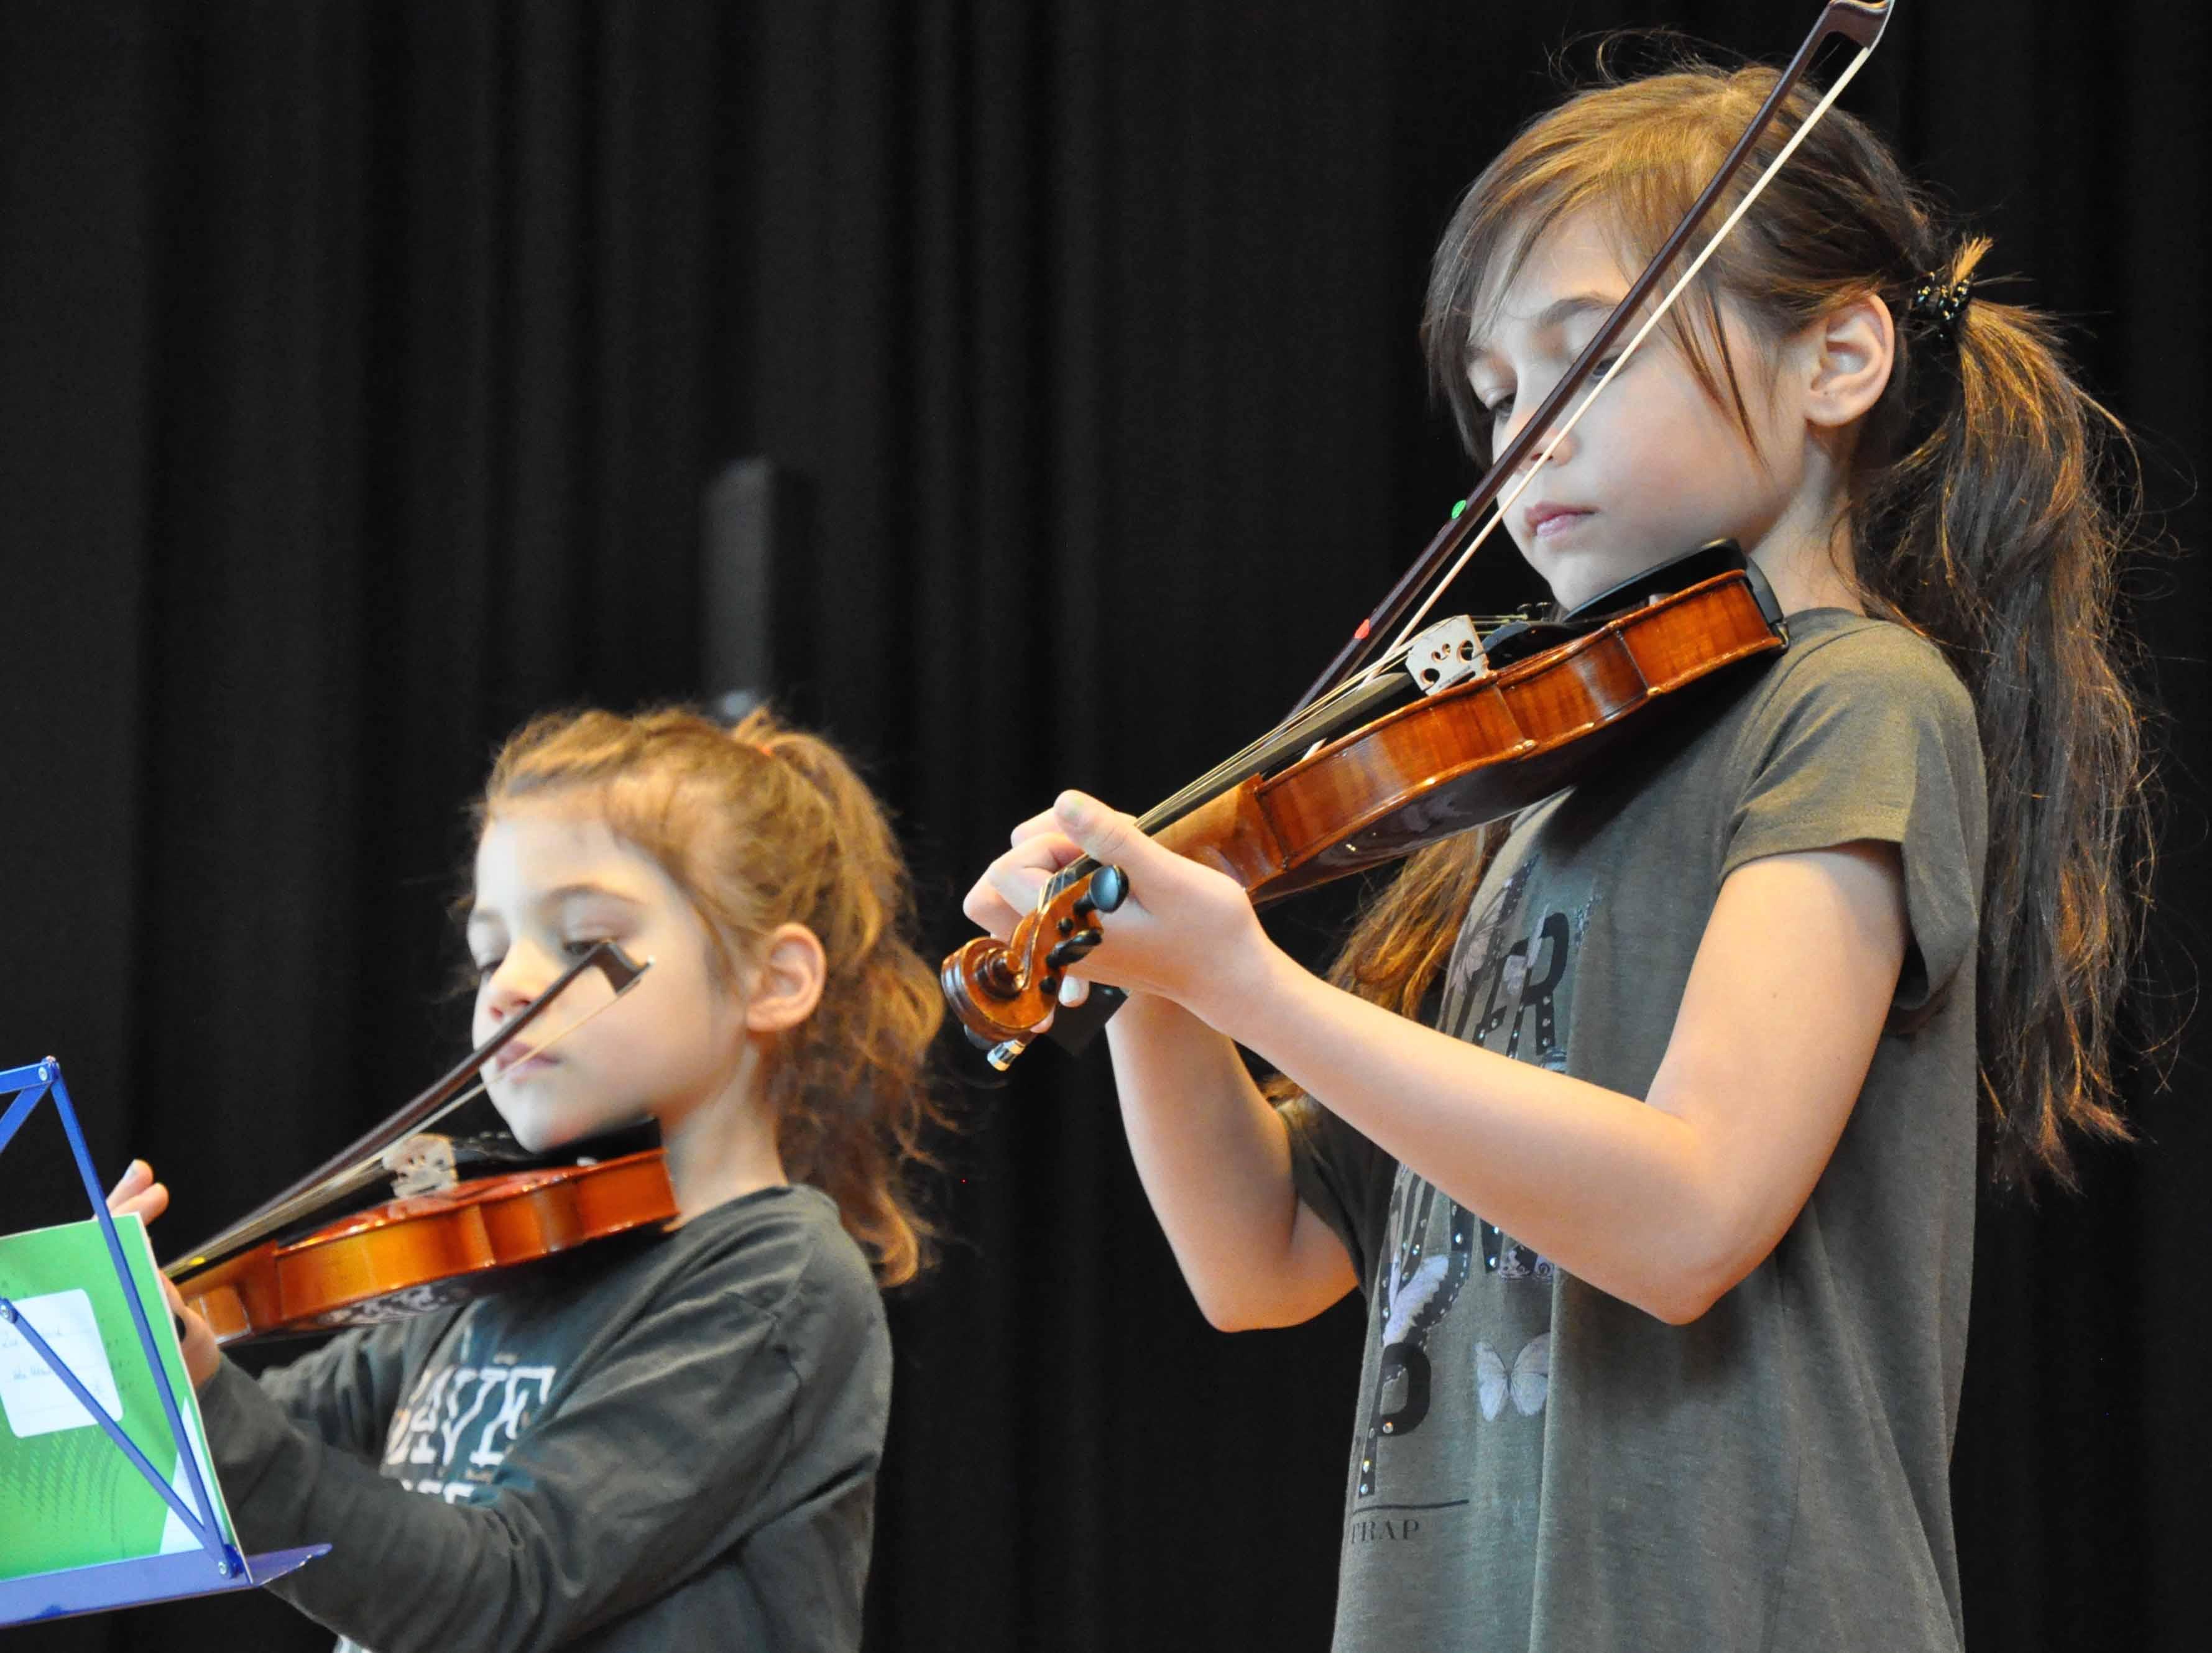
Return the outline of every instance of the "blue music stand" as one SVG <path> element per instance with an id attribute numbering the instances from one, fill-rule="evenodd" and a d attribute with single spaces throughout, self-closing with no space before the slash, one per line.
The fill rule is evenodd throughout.
<path id="1" fill-rule="evenodd" d="M 0 1115 L 0 1152 L 5 1148 L 42 1099 L 51 1094 L 122 1289 L 192 1497 L 190 1508 L 64 1362 L 7 1298 L 0 1296 L 0 1321 L 11 1325 L 179 1519 L 201 1548 L 0 1580 L 0 1626 L 260 1586 L 328 1552 L 327 1543 L 246 1556 L 224 1541 L 168 1376 L 154 1340 L 146 1306 L 139 1297 L 57 1060 L 51 1057 L 37 1065 L 0 1071 L 0 1100 L 13 1099 Z"/>

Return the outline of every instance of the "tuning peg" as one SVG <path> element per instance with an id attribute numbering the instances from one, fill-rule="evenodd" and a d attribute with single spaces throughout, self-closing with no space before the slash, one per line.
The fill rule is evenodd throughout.
<path id="1" fill-rule="evenodd" d="M 1094 912 L 1111 914 L 1122 904 L 1129 892 L 1127 874 L 1118 866 L 1110 865 L 1100 868 L 1093 873 L 1085 893 L 1073 902 L 1073 910 L 1078 917 L 1088 917 Z"/>
<path id="2" fill-rule="evenodd" d="M 1103 940 L 1103 932 L 1094 927 L 1079 933 L 1057 945 L 1047 954 L 1046 963 L 1051 969 L 1060 970 L 1085 956 Z"/>

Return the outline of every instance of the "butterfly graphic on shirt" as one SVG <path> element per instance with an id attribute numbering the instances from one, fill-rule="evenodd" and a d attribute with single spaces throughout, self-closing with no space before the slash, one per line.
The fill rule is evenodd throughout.
<path id="1" fill-rule="evenodd" d="M 1509 1401 L 1520 1417 L 1533 1418 L 1541 1412 L 1547 1398 L 1550 1371 L 1550 1334 L 1539 1334 L 1524 1345 L 1508 1366 L 1504 1357 L 1486 1341 L 1477 1340 L 1474 1350 L 1479 1408 L 1485 1421 L 1496 1421 L 1504 1412 Z"/>

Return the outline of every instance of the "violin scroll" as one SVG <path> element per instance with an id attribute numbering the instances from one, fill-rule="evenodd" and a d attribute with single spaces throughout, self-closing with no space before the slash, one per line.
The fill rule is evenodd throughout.
<path id="1" fill-rule="evenodd" d="M 1055 1006 L 1066 969 L 1085 956 L 1103 939 L 1094 917 L 1116 910 L 1128 896 L 1128 880 L 1121 867 L 1078 866 L 1078 876 L 1049 884 L 1037 908 L 1024 916 L 1006 941 L 979 936 L 948 957 L 941 966 L 940 985 L 969 1041 L 983 1050 L 993 1068 L 1004 1072 L 1024 1050 Z"/>

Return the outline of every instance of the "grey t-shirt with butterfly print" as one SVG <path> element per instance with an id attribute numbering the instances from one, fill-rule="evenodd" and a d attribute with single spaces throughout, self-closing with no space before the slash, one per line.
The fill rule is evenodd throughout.
<path id="1" fill-rule="evenodd" d="M 1661 1062 L 1700 937 L 1723 878 L 1753 859 L 1864 840 L 1900 847 L 1911 940 L 1892 1015 L 1847 1126 L 1811 1197 L 1772 1254 L 1697 1322 L 1674 1328 L 1566 1274 L 1396 1163 L 1310 1099 L 1286 1104 L 1300 1196 L 1340 1235 L 1367 1292 L 1370 1316 L 1346 1492 L 1334 1649 L 1655 1653 L 1856 1647 L 1955 1650 L 1963 1636 L 1947 1475 L 1963 1367 L 1975 1188 L 1975 957 L 1986 800 L 1972 702 L 1935 647 L 1905 629 L 1832 610 L 1794 616 L 1789 652 L 1689 707 L 1607 773 L 1525 813 L 1481 882 L 1441 986 L 1437 1025 L 1491 1049 L 1641 1097 Z"/>

